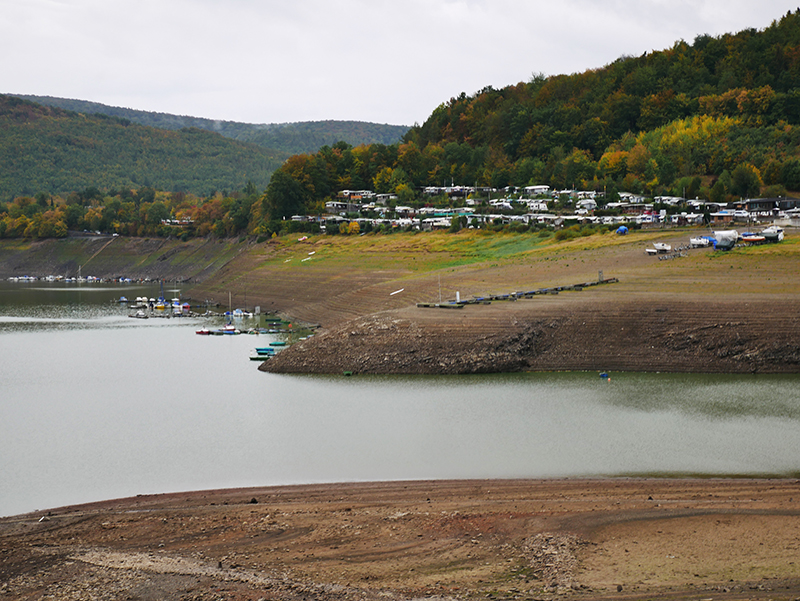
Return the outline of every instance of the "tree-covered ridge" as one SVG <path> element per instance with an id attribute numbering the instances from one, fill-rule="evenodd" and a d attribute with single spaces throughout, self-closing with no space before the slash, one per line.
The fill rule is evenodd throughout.
<path id="1" fill-rule="evenodd" d="M 790 13 L 761 32 L 751 29 L 718 37 L 698 36 L 692 45 L 682 41 L 665 51 L 648 53 L 639 57 L 624 57 L 603 68 L 578 74 L 549 77 L 534 76 L 530 81 L 498 90 L 487 88 L 472 96 L 462 95 L 439 106 L 421 127 L 413 129 L 409 137 L 422 147 L 430 143 L 467 142 L 472 146 L 487 145 L 501 148 L 511 161 L 556 147 L 588 149 L 597 159 L 608 144 L 629 132 L 647 131 L 679 119 L 698 114 L 724 115 L 743 118 L 756 125 L 775 123 L 781 120 L 796 124 L 800 118 L 800 93 L 797 89 L 800 73 L 800 15 Z"/>
<path id="2" fill-rule="evenodd" d="M 335 120 L 289 123 L 253 124 L 145 111 L 106 105 L 88 101 L 44 96 L 14 95 L 21 98 L 40 104 L 86 114 L 102 114 L 127 120 L 143 125 L 165 129 L 176 130 L 187 128 L 196 128 L 211 131 L 236 140 L 249 142 L 290 154 L 313 153 L 323 146 L 343 141 L 354 146 L 373 143 L 390 144 L 398 142 L 410 127 L 355 121 L 339 121 Z"/>
<path id="3" fill-rule="evenodd" d="M 258 144 L 265 147 L 274 148 L 293 154 L 314 153 L 324 146 L 330 146 L 341 141 L 353 146 L 376 144 L 393 144 L 399 142 L 410 127 L 354 121 L 330 121 L 301 122 L 263 126 L 254 126 L 238 135 L 237 139 Z"/>
<path id="4" fill-rule="evenodd" d="M 17 195 L 32 195 L 37 193 L 60 194 L 91 187 L 107 188 L 147 186 L 165 190 L 207 194 L 215 190 L 237 190 L 250 181 L 262 188 L 267 185 L 272 172 L 283 162 L 287 155 L 254 145 L 231 140 L 210 132 L 198 129 L 171 131 L 138 125 L 122 119 L 100 115 L 86 115 L 36 104 L 11 96 L 0 96 L 0 197 L 9 199 Z"/>

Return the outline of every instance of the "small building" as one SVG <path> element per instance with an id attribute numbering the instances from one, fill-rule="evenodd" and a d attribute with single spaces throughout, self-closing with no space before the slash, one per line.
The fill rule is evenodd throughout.
<path id="1" fill-rule="evenodd" d="M 550 186 L 546 185 L 532 185 L 524 187 L 524 191 L 526 194 L 535 196 L 540 195 L 550 195 Z"/>
<path id="2" fill-rule="evenodd" d="M 710 214 L 711 224 L 715 225 L 722 224 L 731 224 L 734 220 L 734 213 L 731 211 L 724 210 L 722 211 L 718 211 Z"/>
<path id="3" fill-rule="evenodd" d="M 336 201 L 328 201 L 325 205 L 326 211 L 332 213 L 359 213 L 362 207 L 361 203 Z"/>

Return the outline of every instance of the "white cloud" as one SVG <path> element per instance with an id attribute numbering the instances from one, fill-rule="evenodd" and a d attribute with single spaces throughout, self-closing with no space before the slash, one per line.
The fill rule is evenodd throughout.
<path id="1" fill-rule="evenodd" d="M 317 0 L 274 1 L 243 0 L 5 0 L 0 8 L 0 62 L 6 92 L 64 96 L 141 109 L 251 122 L 347 119 L 409 124 L 423 121 L 437 105 L 462 92 L 470 94 L 488 85 L 500 87 L 528 79 L 533 72 L 552 74 L 577 72 L 606 65 L 620 56 L 667 48 L 680 38 L 690 42 L 699 34 L 717 35 L 750 27 L 762 28 L 795 7 L 796 1 L 770 0 L 756 4 L 739 0 L 563 0 L 558 3 L 536 0 L 349 0 L 334 3 Z"/>

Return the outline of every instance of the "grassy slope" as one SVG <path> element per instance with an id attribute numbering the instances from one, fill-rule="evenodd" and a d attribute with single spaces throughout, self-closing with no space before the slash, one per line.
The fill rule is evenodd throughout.
<path id="1" fill-rule="evenodd" d="M 463 299 L 492 293 L 505 293 L 595 280 L 601 270 L 605 277 L 617 277 L 622 281 L 604 293 L 626 298 L 636 295 L 666 295 L 715 299 L 800 293 L 800 276 L 795 268 L 800 250 L 800 239 L 790 234 L 782 244 L 738 249 L 723 254 L 706 249 L 689 251 L 687 257 L 664 261 L 645 255 L 644 248 L 656 239 L 687 244 L 691 231 L 635 232 L 625 237 L 605 234 L 559 242 L 532 234 L 488 234 L 471 231 L 455 235 L 442 233 L 349 237 L 314 237 L 304 241 L 286 238 L 256 247 L 241 255 L 199 288 L 205 296 L 224 298 L 229 291 L 241 300 L 243 295 L 266 308 L 283 311 L 300 319 L 330 325 L 352 317 L 424 302 L 453 298 L 458 291 Z"/>

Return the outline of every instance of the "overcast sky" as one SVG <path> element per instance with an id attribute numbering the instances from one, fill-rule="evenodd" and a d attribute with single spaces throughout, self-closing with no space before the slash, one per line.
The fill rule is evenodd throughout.
<path id="1" fill-rule="evenodd" d="M 718 35 L 748 28 L 762 29 L 800 4 L 798 0 L 479 0 L 0 0 L 0 69 L 3 92 L 66 97 L 143 110 L 254 123 L 276 123 L 333 119 L 409 125 L 424 122 L 436 106 L 463 92 L 471 94 L 486 86 L 501 87 L 529 80 L 533 73 L 556 74 L 580 72 L 605 65 L 622 56 L 669 48 L 680 38 L 691 43 L 698 34 Z"/>

